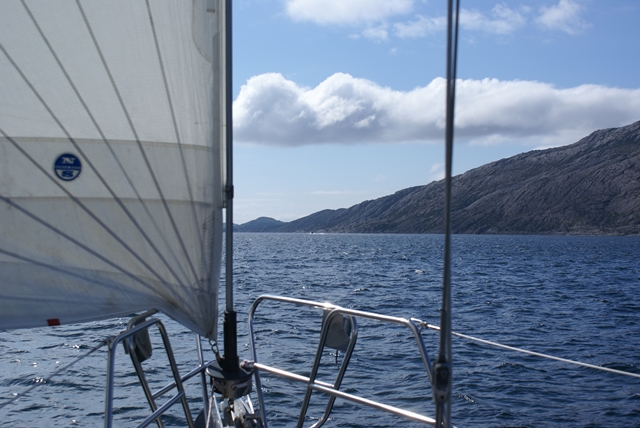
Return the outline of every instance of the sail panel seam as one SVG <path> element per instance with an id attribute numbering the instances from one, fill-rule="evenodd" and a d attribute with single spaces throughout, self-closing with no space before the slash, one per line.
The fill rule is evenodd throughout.
<path id="1" fill-rule="evenodd" d="M 25 151 L 9 136 L 0 127 L 0 133 L 4 135 L 17 149 L 57 186 L 75 203 L 95 221 L 111 236 L 141 263 L 146 268 L 163 283 L 167 284 L 166 280 L 161 277 L 150 265 L 125 242 L 75 196 L 71 193 L 52 176 L 34 159 Z M 11 200 L 1 195 L 0 197 L 6 202 L 11 204 Z M 33 218 L 46 223 L 35 215 Z M 0 49 L 4 51 L 4 49 L 0 43 Z M 56 232 L 63 236 L 61 230 L 60 232 Z M 173 296 L 175 297 L 179 299 L 179 296 Z"/>
<path id="2" fill-rule="evenodd" d="M 148 171 L 166 211 L 174 232 L 184 253 L 187 262 L 195 279 L 198 277 L 183 239 L 178 230 L 177 225 L 168 205 L 153 169 L 132 121 L 131 117 L 118 88 L 95 35 L 84 10 L 79 0 L 75 0 L 77 5 L 89 32 L 97 52 L 100 57 L 106 73 L 109 77 L 112 86 L 131 129 Z"/>
<path id="3" fill-rule="evenodd" d="M 93 256 L 96 257 L 124 274 L 137 281 L 147 288 L 153 291 L 153 287 L 143 281 L 135 275 L 116 263 L 101 255 L 97 252 L 54 226 L 38 216 L 29 211 L 5 196 L 0 195 L 0 200 L 11 206 L 55 233 L 71 242 Z M 0 249 L 0 252 L 18 258 L 24 257 L 6 250 Z M 33 260 L 32 264 L 47 266 L 46 264 Z"/>
<path id="4" fill-rule="evenodd" d="M 40 100 L 70 141 L 82 156 L 107 190 L 129 219 L 165 265 L 177 281 L 182 284 L 182 280 L 168 263 L 157 247 L 123 203 L 94 165 L 90 158 L 85 153 L 40 96 L 36 93 L 36 95 Z M 145 210 L 155 224 L 155 221 L 137 190 L 133 185 L 124 168 L 103 132 L 71 78 L 31 11 L 24 0 L 21 1 L 23 5 L 58 65 L 65 76 L 68 82 L 99 133 L 126 177 L 129 181 L 140 202 L 143 203 Z M 173 256 L 180 269 L 182 267 L 175 256 Z M 187 273 L 182 270 L 182 273 L 188 281 Z M 29 85 L 35 93 L 35 88 Z M 166 247 L 171 248 L 166 241 Z"/>
<path id="5" fill-rule="evenodd" d="M 178 127 L 173 104 L 167 80 L 166 71 L 160 49 L 155 25 L 149 2 L 149 0 L 146 0 L 146 4 L 151 28 L 154 40 L 158 61 L 162 76 L 165 91 L 174 129 L 176 140 L 179 148 L 185 180 L 191 205 L 196 230 L 201 250 L 200 271 L 201 273 L 206 265 L 204 259 L 204 247 L 205 243 L 200 230 L 200 224 L 195 206 L 191 183 L 189 177 L 182 145 L 180 134 Z"/>

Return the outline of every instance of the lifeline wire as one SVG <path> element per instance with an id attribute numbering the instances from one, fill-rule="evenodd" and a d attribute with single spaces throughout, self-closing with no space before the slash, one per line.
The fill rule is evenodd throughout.
<path id="1" fill-rule="evenodd" d="M 66 370 L 77 363 L 90 355 L 96 351 L 110 342 L 114 337 L 110 336 L 100 342 L 93 348 L 86 353 L 65 366 L 60 367 L 52 373 L 49 377 L 49 379 L 53 379 L 55 377 L 64 370 Z M 28 393 L 41 384 L 37 383 L 26 389 L 23 393 L 16 395 L 5 403 L 0 404 L 0 409 L 14 402 L 19 398 L 27 395 Z"/>
<path id="2" fill-rule="evenodd" d="M 640 374 L 599 366 L 563 358 L 528 350 L 521 348 L 514 347 L 483 339 L 468 335 L 456 332 L 451 332 L 452 335 L 465 339 L 492 346 L 525 354 L 575 365 L 616 374 L 636 378 L 640 378 Z M 412 320 L 419 323 L 421 327 L 423 327 L 437 331 L 441 330 L 439 326 L 432 325 L 416 319 L 412 319 Z"/>

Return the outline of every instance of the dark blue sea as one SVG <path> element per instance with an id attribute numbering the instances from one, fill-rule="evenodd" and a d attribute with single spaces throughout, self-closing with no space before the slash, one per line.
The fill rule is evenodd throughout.
<path id="1" fill-rule="evenodd" d="M 640 237 L 512 236 L 454 236 L 453 241 L 453 329 L 459 332 L 538 352 L 640 374 Z M 434 235 L 251 234 L 235 234 L 235 301 L 240 322 L 240 356 L 249 358 L 246 322 L 249 304 L 261 294 L 277 294 L 338 304 L 345 307 L 409 318 L 414 317 L 438 325 L 441 296 L 443 239 Z M 454 381 L 453 422 L 458 427 L 640 427 L 640 380 L 545 360 L 454 338 Z M 0 426 L 17 427 L 103 426 L 106 351 L 104 347 L 55 377 L 53 371 L 84 355 L 105 337 L 117 334 L 129 320 L 122 318 L 80 325 L 0 332 L 0 404 L 18 398 L 0 409 Z M 342 387 L 344 391 L 432 416 L 433 406 L 427 377 L 409 330 L 372 321 L 360 321 L 358 343 Z M 317 347 L 321 312 L 265 302 L 257 311 L 256 326 L 260 361 L 307 376 Z M 134 426 L 146 412 L 145 400 L 127 356 L 120 349 L 118 356 L 115 426 Z M 266 375 L 262 379 L 271 427 L 292 426 L 297 418 L 304 388 Z M 420 425 L 339 400 L 326 427 L 412 427 Z M 172 344 L 183 373 L 196 362 L 195 335 L 163 316 L 172 337 Z M 157 346 L 153 359 L 145 363 L 154 389 L 169 382 L 164 355 Z M 335 356 L 325 351 L 319 379 L 329 381 L 337 372 Z M 323 410 L 327 398 L 314 392 L 308 426 Z M 203 400 L 197 382 L 188 384 L 191 409 L 201 409 Z M 438 333 L 428 330 L 422 332 L 431 358 L 436 357 Z M 180 426 L 182 420 L 178 409 L 165 419 L 166 426 Z"/>

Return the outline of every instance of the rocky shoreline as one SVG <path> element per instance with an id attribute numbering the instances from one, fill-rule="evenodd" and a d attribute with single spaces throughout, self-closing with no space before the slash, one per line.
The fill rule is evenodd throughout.
<path id="1" fill-rule="evenodd" d="M 572 145 L 549 149 L 532 151 L 487 164 L 454 177 L 452 184 L 452 229 L 455 234 L 564 234 L 587 235 L 640 235 L 640 121 L 624 127 L 596 131 Z M 363 202 L 347 209 L 324 210 L 291 222 L 282 222 L 264 217 L 235 227 L 240 232 L 412 233 L 443 233 L 443 180 L 426 185 L 404 189 L 388 196 Z"/>

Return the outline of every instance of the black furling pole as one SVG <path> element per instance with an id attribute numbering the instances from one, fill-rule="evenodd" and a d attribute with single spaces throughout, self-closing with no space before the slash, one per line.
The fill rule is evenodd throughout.
<path id="1" fill-rule="evenodd" d="M 239 359 L 237 349 L 237 321 L 233 303 L 233 199 L 234 195 L 233 180 L 233 122 L 232 109 L 233 105 L 232 80 L 232 0 L 224 0 L 225 26 L 225 72 L 225 107 L 226 129 L 226 230 L 225 284 L 226 288 L 226 308 L 223 321 L 224 353 L 219 362 L 222 369 L 226 372 L 233 373 L 239 371 Z"/>

